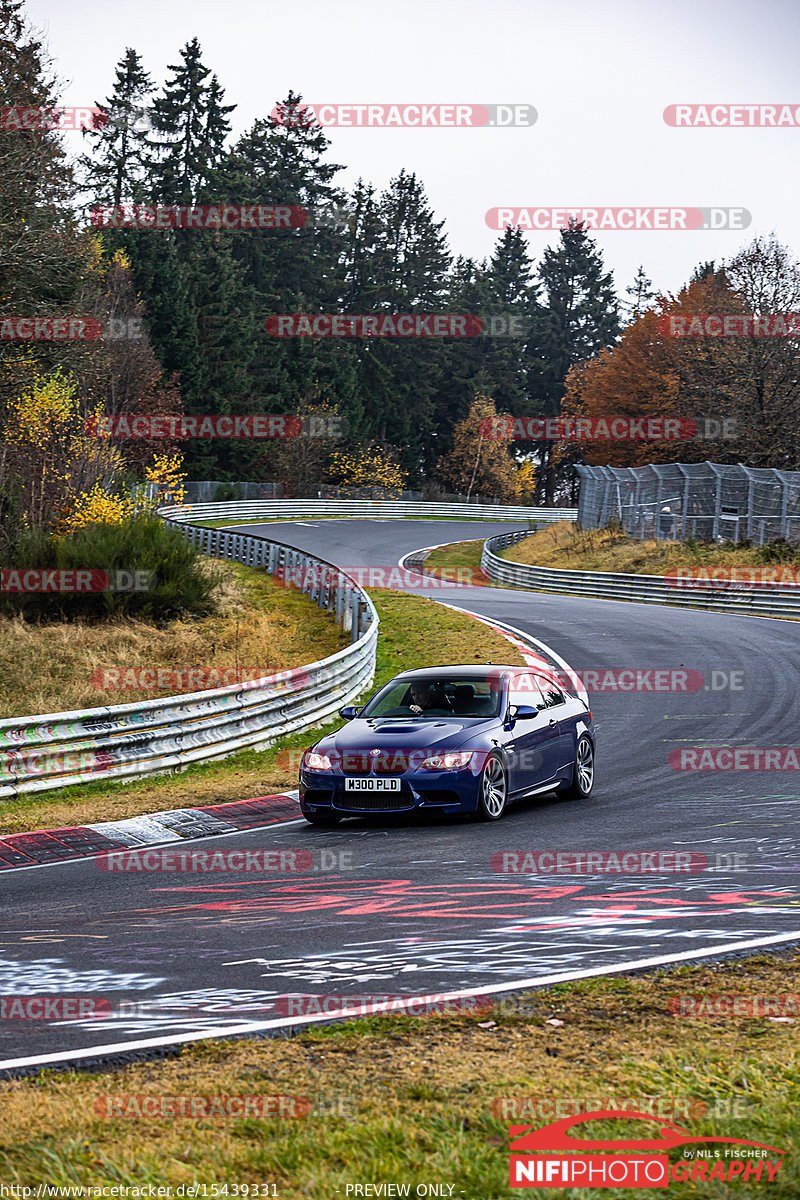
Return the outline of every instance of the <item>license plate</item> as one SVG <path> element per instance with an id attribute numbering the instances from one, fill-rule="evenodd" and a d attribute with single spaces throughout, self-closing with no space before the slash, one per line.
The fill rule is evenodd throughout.
<path id="1" fill-rule="evenodd" d="M 375 792 L 380 791 L 399 792 L 401 788 L 401 780 L 397 778 L 388 778 L 370 777 L 360 778 L 346 777 L 345 782 L 345 791 Z"/>

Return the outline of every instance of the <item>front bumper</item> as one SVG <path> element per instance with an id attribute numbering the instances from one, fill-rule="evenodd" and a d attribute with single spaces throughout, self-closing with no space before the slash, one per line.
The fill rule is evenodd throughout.
<path id="1" fill-rule="evenodd" d="M 477 808 L 479 776 L 468 769 L 447 771 L 408 771 L 391 777 L 400 780 L 400 791 L 345 791 L 345 775 L 335 771 L 322 772 L 302 770 L 299 777 L 299 799 L 302 811 L 332 811 L 342 815 L 360 815 L 379 812 L 407 812 L 415 809 L 440 811 L 448 813 L 473 812 Z"/>

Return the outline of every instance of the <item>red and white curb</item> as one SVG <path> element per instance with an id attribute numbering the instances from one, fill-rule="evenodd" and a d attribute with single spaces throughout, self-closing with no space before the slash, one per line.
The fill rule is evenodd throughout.
<path id="1" fill-rule="evenodd" d="M 169 810 L 122 820 L 0 836 L 0 872 L 29 868 L 84 858 L 115 851 L 170 844 L 184 840 L 238 833 L 251 828 L 261 828 L 299 818 L 298 791 L 292 791 L 240 801 L 196 808 Z"/>

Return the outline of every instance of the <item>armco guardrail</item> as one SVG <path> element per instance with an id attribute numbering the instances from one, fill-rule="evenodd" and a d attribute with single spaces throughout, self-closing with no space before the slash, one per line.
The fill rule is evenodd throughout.
<path id="1" fill-rule="evenodd" d="M 800 618 L 800 588 L 783 588 L 766 585 L 761 589 L 703 586 L 683 588 L 670 584 L 661 576 L 549 569 L 499 558 L 497 552 L 529 535 L 526 530 L 487 539 L 482 550 L 481 569 L 492 581 L 508 586 L 546 592 L 580 595 L 589 598 L 618 600 L 706 609 L 711 611 L 776 617 Z"/>
<path id="2" fill-rule="evenodd" d="M 260 518 L 265 520 L 292 519 L 308 516 L 346 516 L 366 518 L 377 516 L 382 518 L 445 517 L 460 517 L 465 520 L 482 519 L 551 523 L 565 520 L 574 521 L 577 517 L 577 508 L 546 508 L 500 505 L 447 503 L 432 503 L 421 501 L 291 499 L 275 500 L 238 501 L 165 507 L 160 510 L 162 516 L 176 520 L 224 519 L 233 521 Z"/>
<path id="3" fill-rule="evenodd" d="M 379 619 L 370 599 L 354 581 L 331 564 L 258 536 L 187 525 L 185 521 L 174 522 L 193 543 L 214 556 L 233 559 L 271 572 L 300 570 L 300 578 L 308 578 L 303 590 L 321 607 L 326 607 L 351 634 L 351 644 L 324 660 L 250 682 L 213 690 L 112 707 L 0 720 L 0 799 L 103 778 L 121 778 L 179 770 L 191 764 L 223 757 L 241 749 L 266 745 L 285 733 L 322 723 L 366 688 L 373 679 Z"/>

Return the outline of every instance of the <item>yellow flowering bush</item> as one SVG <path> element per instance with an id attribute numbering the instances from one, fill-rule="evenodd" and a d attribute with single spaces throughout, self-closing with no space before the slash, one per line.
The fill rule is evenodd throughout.
<path id="1" fill-rule="evenodd" d="M 56 537 L 66 537 L 78 530 L 94 524 L 121 524 L 134 515 L 134 507 L 131 498 L 123 494 L 112 494 L 98 484 L 89 492 L 81 494 L 75 498 L 71 510 L 59 523 L 55 533 Z"/>
<path id="2" fill-rule="evenodd" d="M 91 524 L 121 524 L 135 516 L 145 516 L 151 514 L 159 504 L 171 501 L 178 504 L 183 503 L 186 474 L 182 471 L 183 460 L 180 454 L 172 456 L 155 454 L 152 466 L 146 468 L 146 481 L 133 488 L 133 494 L 111 492 L 98 484 L 89 492 L 82 493 L 75 497 L 67 513 L 62 517 L 56 532 L 58 537 L 64 537 Z"/>
<path id="3" fill-rule="evenodd" d="M 35 373 L 26 387 L 8 401 L 0 437 L 5 449 L 4 466 L 22 485 L 22 516 L 28 524 L 47 525 L 69 505 L 71 496 L 92 490 L 97 484 L 108 485 L 123 464 L 121 454 L 107 439 L 92 437 L 91 430 L 101 411 L 99 404 L 83 419 L 75 381 L 56 370 L 46 375 Z"/>
<path id="4" fill-rule="evenodd" d="M 350 449 L 333 451 L 330 460 L 330 473 L 333 480 L 343 485 L 356 487 L 375 486 L 402 489 L 408 477 L 408 472 L 398 465 L 393 452 L 376 443 L 371 443 Z"/>

